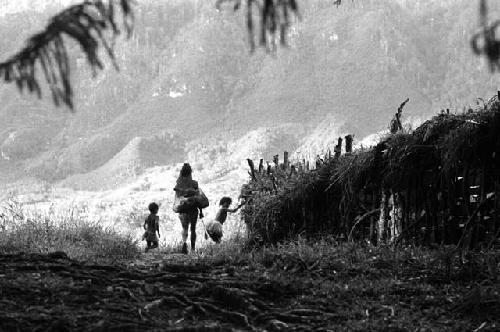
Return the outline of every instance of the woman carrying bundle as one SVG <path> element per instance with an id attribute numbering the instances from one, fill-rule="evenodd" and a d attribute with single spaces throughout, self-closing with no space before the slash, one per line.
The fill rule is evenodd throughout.
<path id="1" fill-rule="evenodd" d="M 208 207 L 208 200 L 199 187 L 197 181 L 192 179 L 192 170 L 189 163 L 185 163 L 181 170 L 174 189 L 175 193 L 174 207 L 173 208 L 174 212 L 178 213 L 182 226 L 182 253 L 187 254 L 187 240 L 189 227 L 191 232 L 191 251 L 194 252 L 196 245 L 196 226 L 199 212 L 201 219 L 203 216 L 202 209 Z"/>

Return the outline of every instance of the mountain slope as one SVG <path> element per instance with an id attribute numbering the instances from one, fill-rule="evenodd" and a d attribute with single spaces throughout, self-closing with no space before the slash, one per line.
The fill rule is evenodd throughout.
<path id="1" fill-rule="evenodd" d="M 31 96 L 19 96 L 13 87 L 0 86 L 0 95 L 3 102 L 0 106 L 0 142 L 5 165 L 19 165 L 20 174 L 33 175 L 53 182 L 75 174 L 83 174 L 104 167 L 136 137 L 148 137 L 164 132 L 176 134 L 185 145 L 194 140 L 209 142 L 211 138 L 228 143 L 260 128 L 271 128 L 282 123 L 298 125 L 301 138 L 291 134 L 291 142 L 276 149 L 289 149 L 314 128 L 329 128 L 325 121 L 331 119 L 343 125 L 332 131 L 332 138 L 322 132 L 320 140 L 333 141 L 339 133 L 354 133 L 357 139 L 384 129 L 401 102 L 409 96 L 410 100 L 404 111 L 405 118 L 421 118 L 447 107 L 455 109 L 476 101 L 476 97 L 490 95 L 497 90 L 498 78 L 489 73 L 485 64 L 471 54 L 469 41 L 476 28 L 477 4 L 466 0 L 436 2 L 431 0 L 346 3 L 339 7 L 332 3 L 318 0 L 302 2 L 302 20 L 291 27 L 288 37 L 289 48 L 279 48 L 274 55 L 259 50 L 254 54 L 249 53 L 244 17 L 229 10 L 217 11 L 212 4 L 199 0 L 159 2 L 143 1 L 137 8 L 137 28 L 131 39 L 117 41 L 116 50 L 120 71 L 116 72 L 107 62 L 107 69 L 92 78 L 76 45 L 69 43 L 75 84 L 77 112 L 73 114 L 53 107 L 48 99 L 38 100 Z M 23 12 L 9 16 L 0 23 L 0 55 L 6 55 L 6 50 L 16 47 L 10 36 L 16 36 L 16 43 L 23 39 L 15 33 L 39 24 L 49 14 L 49 10 L 38 15 L 31 12 Z M 490 3 L 491 11 L 500 10 L 500 4 Z M 188 158 L 182 152 L 178 158 Z"/>

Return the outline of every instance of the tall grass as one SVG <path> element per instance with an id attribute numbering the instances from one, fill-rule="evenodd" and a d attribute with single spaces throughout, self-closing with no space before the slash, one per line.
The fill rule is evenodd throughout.
<path id="1" fill-rule="evenodd" d="M 139 253 L 137 242 L 130 234 L 121 233 L 110 227 L 106 227 L 98 220 L 89 220 L 81 211 L 71 208 L 64 212 L 47 211 L 26 211 L 21 204 L 13 200 L 8 200 L 0 205 L 0 253 L 13 253 L 17 252 L 38 253 L 46 253 L 56 251 L 62 251 L 72 258 L 85 261 L 107 263 L 112 263 L 124 259 L 135 258 Z"/>
<path id="2" fill-rule="evenodd" d="M 308 274 L 344 275 L 348 277 L 351 273 L 371 274 L 375 276 L 386 273 L 411 275 L 425 272 L 447 282 L 456 281 L 489 280 L 495 282 L 500 281 L 500 250 L 491 250 L 487 252 L 469 252 L 464 259 L 454 246 L 442 246 L 434 249 L 420 246 L 374 246 L 368 243 L 356 243 L 339 241 L 332 237 L 323 237 L 315 240 L 299 237 L 294 240 L 286 241 L 279 244 L 250 247 L 243 245 L 241 241 L 228 241 L 218 245 L 208 245 L 200 256 L 200 260 L 210 265 L 222 265 L 247 266 L 251 269 L 259 270 L 264 269 L 289 273 Z"/>

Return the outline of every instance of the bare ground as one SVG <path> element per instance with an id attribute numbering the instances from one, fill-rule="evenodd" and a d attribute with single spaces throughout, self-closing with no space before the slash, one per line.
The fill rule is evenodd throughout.
<path id="1" fill-rule="evenodd" d="M 447 277 L 441 271 L 428 269 L 416 262 L 408 261 L 397 267 L 376 259 L 369 264 L 349 265 L 338 263 L 319 269 L 312 265 L 257 267 L 242 262 L 231 264 L 222 262 L 217 264 L 190 256 L 149 254 L 138 260 L 125 265 L 90 265 L 72 260 L 62 252 L 50 254 L 22 254 L 0 255 L 0 331 L 264 331 L 477 331 L 500 331 L 500 310 L 499 283 L 486 278 L 464 281 Z"/>

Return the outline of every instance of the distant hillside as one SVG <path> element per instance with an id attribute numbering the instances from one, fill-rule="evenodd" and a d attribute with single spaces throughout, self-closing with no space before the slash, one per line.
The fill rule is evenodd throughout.
<path id="1" fill-rule="evenodd" d="M 77 189 L 89 190 L 110 189 L 116 188 L 133 179 L 139 174 L 146 169 L 154 166 L 174 164 L 182 162 L 184 154 L 184 142 L 174 135 L 166 133 L 145 138 L 141 137 L 136 137 L 129 142 L 123 149 L 103 165 L 87 173 L 71 175 L 62 181 L 61 185 L 71 187 Z"/>
<path id="2" fill-rule="evenodd" d="M 130 40 L 120 40 L 116 45 L 119 73 L 109 65 L 105 71 L 92 78 L 76 45 L 70 45 L 75 84 L 77 110 L 74 114 L 54 107 L 47 95 L 41 102 L 32 96 L 22 96 L 11 86 L 0 85 L 0 145 L 2 160 L 0 172 L 17 168 L 20 176 L 31 175 L 54 181 L 76 174 L 109 170 L 122 163 L 113 158 L 130 147 L 135 137 L 148 137 L 165 132 L 177 135 L 181 151 L 192 141 L 210 142 L 207 138 L 216 136 L 222 145 L 244 136 L 249 132 L 285 123 L 297 126 L 290 142 L 284 142 L 280 150 L 299 146 L 301 141 L 309 146 L 333 140 L 340 133 L 354 133 L 357 139 L 384 129 L 399 104 L 409 96 L 410 102 L 403 113 L 406 118 L 420 118 L 447 107 L 454 108 L 476 103 L 476 98 L 491 95 L 498 87 L 498 77 L 490 74 L 482 60 L 471 54 L 469 41 L 478 24 L 477 2 L 463 0 L 435 2 L 431 0 L 409 1 L 404 0 L 348 2 L 339 7 L 326 0 L 302 1 L 302 20 L 293 25 L 288 36 L 290 48 L 279 48 L 276 54 L 267 54 L 260 50 L 253 55 L 249 54 L 244 16 L 229 9 L 217 11 L 212 3 L 200 0 L 177 0 L 165 2 L 140 1 L 137 7 L 135 33 Z M 6 16 L 0 23 L 0 56 L 4 58 L 19 47 L 28 34 L 37 30 L 54 10 L 55 3 L 42 13 L 26 11 Z M 328 137 L 329 119 L 336 122 L 332 137 Z M 500 3 L 490 3 L 491 10 L 500 13 Z M 180 151 L 175 160 L 187 158 L 189 154 Z M 312 128 L 318 128 L 322 133 L 311 133 Z"/>

